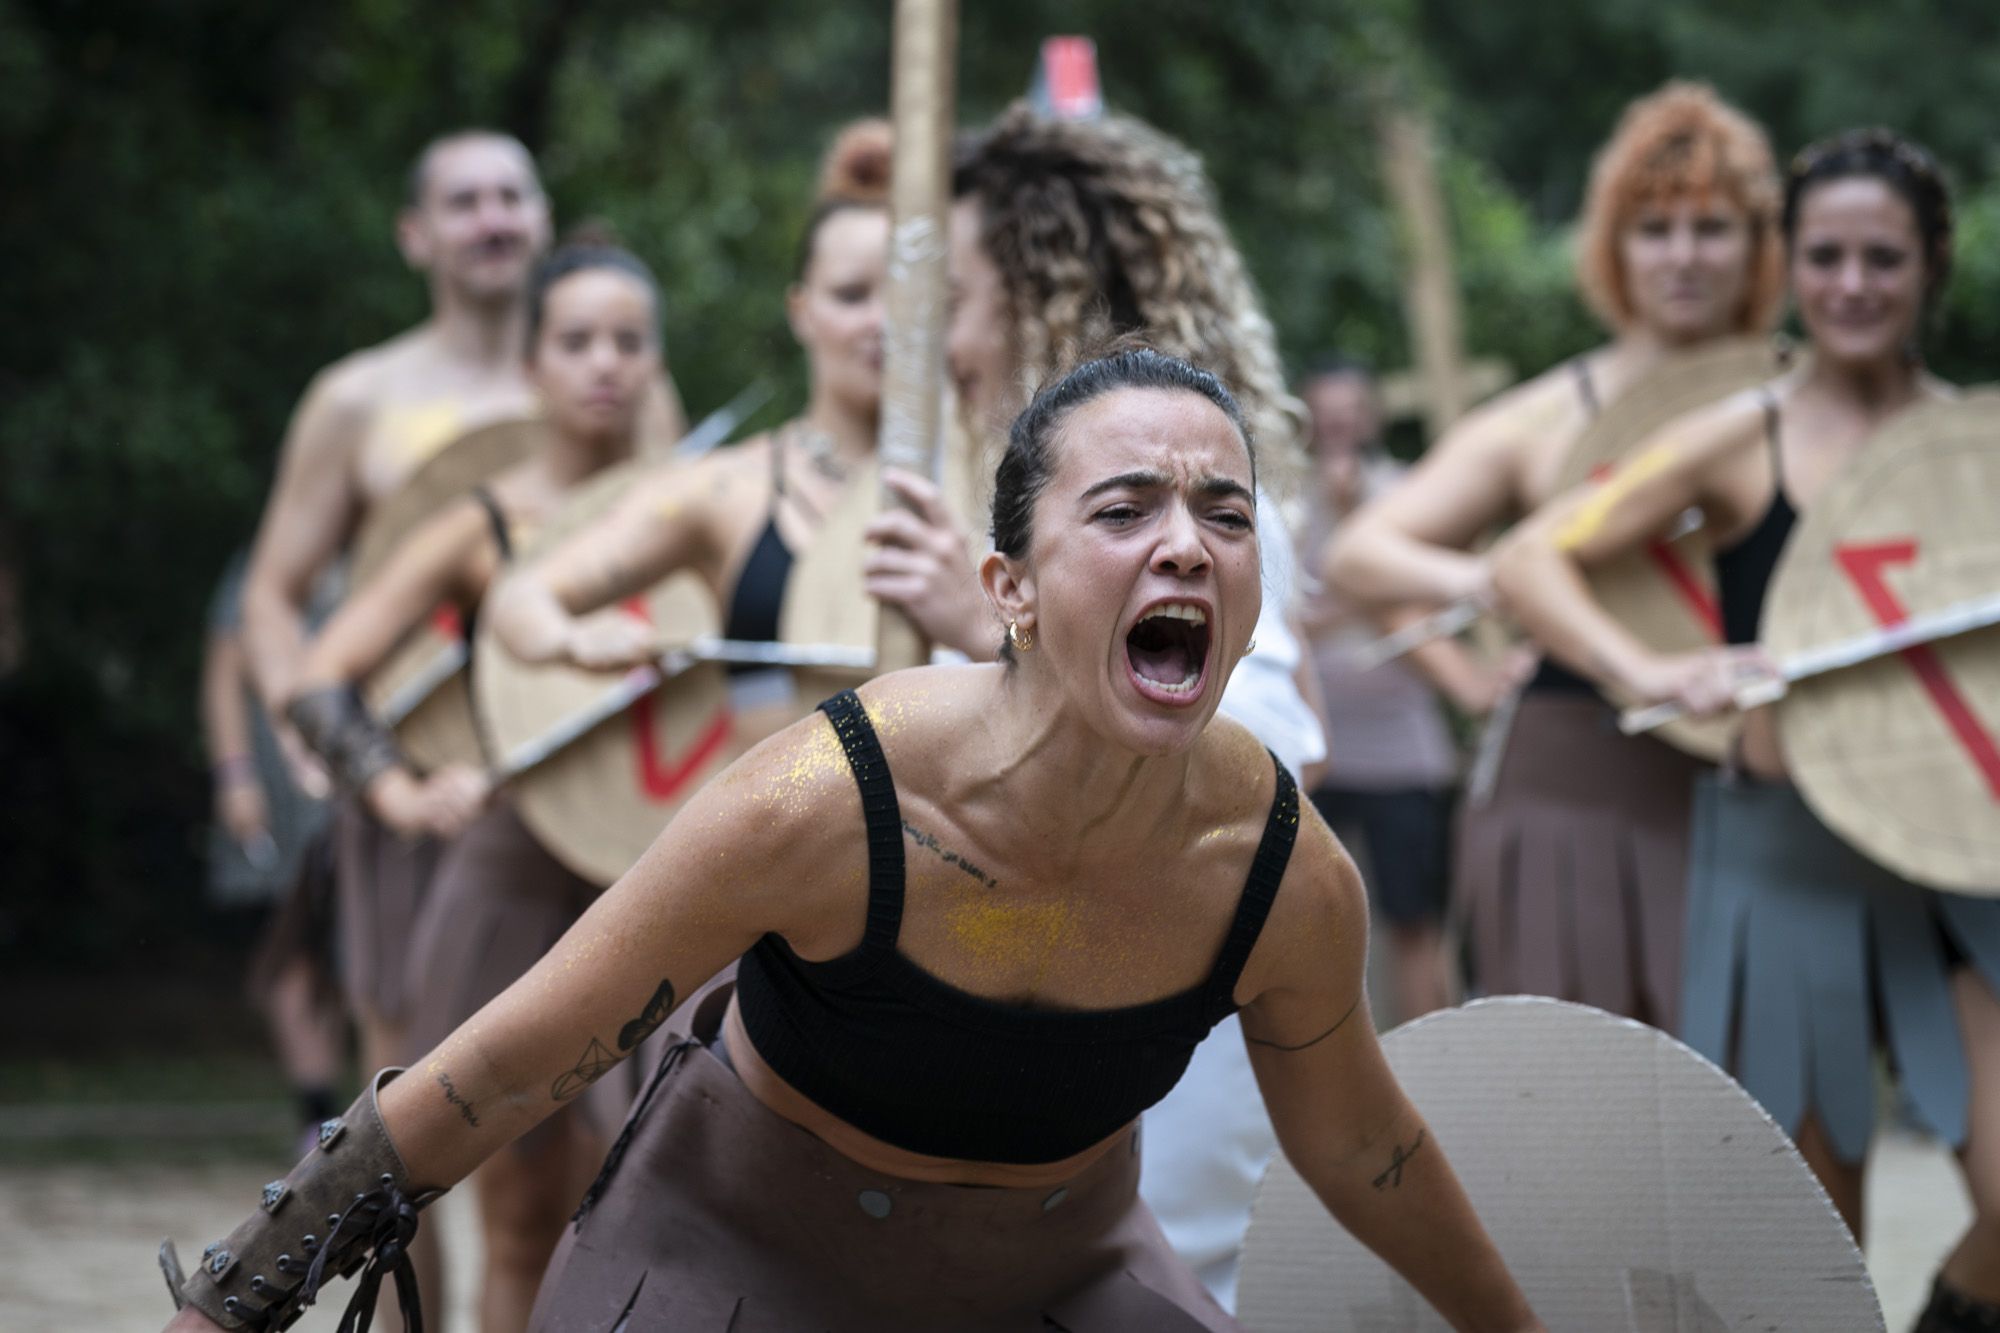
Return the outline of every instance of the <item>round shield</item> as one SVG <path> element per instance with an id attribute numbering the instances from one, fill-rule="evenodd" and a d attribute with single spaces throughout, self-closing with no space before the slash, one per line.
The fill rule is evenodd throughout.
<path id="1" fill-rule="evenodd" d="M 809 547 L 799 554 L 789 575 L 780 615 L 780 640 L 789 644 L 875 648 L 879 607 L 865 592 L 862 565 L 866 549 L 863 533 L 882 506 L 879 464 L 873 458 L 857 470 L 816 531 Z M 981 526 L 966 521 L 978 511 L 976 445 L 962 430 L 947 431 L 942 486 L 947 503 L 963 530 L 977 537 Z M 865 670 L 812 669 L 794 671 L 797 695 L 804 706 L 867 680 L 874 672 Z M 975 586 L 971 595 L 984 599 Z"/>
<path id="2" fill-rule="evenodd" d="M 1430 1150 L 1446 1152 L 1476 1212 L 1543 1323 L 1552 1330 L 1812 1333 L 1884 1329 L 1882 1314 L 1859 1250 L 1795 1147 L 1754 1101 L 1723 1072 L 1659 1030 L 1584 1006 L 1531 997 L 1503 997 L 1421 1018 L 1387 1035 L 1382 1046 L 1400 1082 L 1429 1124 L 1423 1142 L 1382 1148 L 1378 1191 L 1398 1188 L 1397 1165 Z M 1404 1280 L 1334 1223 L 1319 1200 L 1279 1154 L 1260 1187 L 1245 1244 L 1239 1291 L 1240 1318 L 1255 1333 L 1439 1333 L 1447 1327 Z"/>
<path id="3" fill-rule="evenodd" d="M 1565 459 L 1558 481 L 1563 491 L 1608 479 L 1620 464 L 1674 420 L 1778 376 L 1789 364 L 1786 349 L 1768 339 L 1741 337 L 1673 357 L 1613 401 L 1580 436 Z M 1722 635 L 1709 543 L 1698 527 L 1699 515 L 1691 512 L 1642 550 L 1591 567 L 1586 575 L 1596 600 L 1618 621 L 1654 650 L 1669 653 L 1694 650 L 1720 642 Z M 1678 720 L 1659 729 L 1662 740 L 1712 762 L 1723 756 L 1737 719 L 1726 717 Z"/>
<path id="4" fill-rule="evenodd" d="M 2000 896 L 2000 629 L 1988 628 L 1799 681 L 1778 706 L 1778 724 L 1788 771 L 1817 815 L 1866 856 L 1912 880 L 1944 890 Z M 1890 422 L 1817 497 L 1790 538 L 1768 593 L 1762 628 L 1763 647 L 1780 663 L 1802 652 L 1856 639 L 1902 621 L 2000 592 L 2000 529 L 1993 520 L 1993 497 L 2000 494 L 2000 391 L 1980 391 L 1952 403 L 1919 405 Z"/>
<path id="5" fill-rule="evenodd" d="M 616 709 L 606 709 L 630 674 L 591 672 L 562 664 L 529 665 L 518 661 L 483 623 L 474 649 L 476 707 L 496 765 L 505 771 L 526 751 L 572 729 L 578 733 L 510 781 L 519 813 L 540 841 L 564 864 L 587 879 L 608 885 L 634 863 L 683 802 L 733 758 L 738 748 L 723 667 L 700 664 Z M 695 575 L 676 574 L 637 598 L 596 614 L 642 616 L 673 643 L 716 632 L 719 620 L 709 591 Z M 578 489 L 520 556 L 525 561 L 606 512 L 639 478 L 658 476 L 673 464 L 641 461 L 609 470 Z"/>
<path id="6" fill-rule="evenodd" d="M 393 652 L 362 684 L 362 694 L 372 713 L 389 722 L 406 757 L 420 770 L 431 771 L 450 763 L 483 764 L 485 757 L 463 666 L 467 654 L 457 609 L 441 606 L 429 620 L 412 628 Z M 546 427 L 539 420 L 525 419 L 493 423 L 464 434 L 431 457 L 400 490 L 372 510 L 355 541 L 349 587 L 360 588 L 387 564 L 394 550 L 426 520 L 477 485 L 524 460 L 545 439 Z"/>
<path id="7" fill-rule="evenodd" d="M 547 426 L 538 419 L 519 419 L 496 422 L 465 433 L 434 455 L 398 490 L 370 511 L 353 544 L 349 587 L 359 588 L 379 570 L 395 548 L 423 522 L 447 503 L 525 459 L 546 439 Z"/>

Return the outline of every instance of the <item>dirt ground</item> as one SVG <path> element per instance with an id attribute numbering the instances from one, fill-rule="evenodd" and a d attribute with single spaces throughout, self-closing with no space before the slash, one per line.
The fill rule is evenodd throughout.
<path id="1" fill-rule="evenodd" d="M 186 1258 L 242 1218 L 261 1179 L 256 1163 L 237 1160 L 206 1164 L 162 1162 L 145 1166 L 75 1163 L 0 1166 L 0 1328 L 15 1333 L 49 1330 L 140 1330 L 160 1327 L 169 1313 L 167 1294 L 152 1257 L 162 1236 L 174 1234 Z M 1903 1333 L 1920 1307 L 1931 1274 L 1968 1216 L 1968 1206 L 1950 1159 L 1933 1145 L 1912 1138 L 1891 1136 L 1881 1144 L 1871 1165 L 1869 1201 L 1874 1237 L 1868 1257 L 1892 1333 Z M 451 1267 L 444 1333 L 474 1333 L 469 1284 L 478 1259 L 468 1198 L 456 1192 L 440 1204 Z M 296 1326 L 303 1333 L 331 1333 L 338 1321 L 339 1303 L 327 1302 Z"/>

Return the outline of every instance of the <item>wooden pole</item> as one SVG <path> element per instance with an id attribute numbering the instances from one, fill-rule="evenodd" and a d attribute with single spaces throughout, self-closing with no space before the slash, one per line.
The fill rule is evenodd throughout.
<path id="1" fill-rule="evenodd" d="M 1448 217 L 1436 171 L 1429 124 L 1418 113 L 1392 103 L 1380 112 L 1379 133 L 1385 182 L 1402 225 L 1405 252 L 1405 301 L 1428 436 L 1434 441 L 1473 400 L 1464 360 L 1461 317 Z"/>
<path id="2" fill-rule="evenodd" d="M 891 109 L 895 135 L 891 195 L 893 225 L 889 265 L 879 449 L 880 463 L 934 478 L 942 420 L 943 352 L 946 313 L 951 144 L 954 122 L 957 0 L 895 0 Z M 913 623 L 886 605 L 879 610 L 876 665 L 884 672 L 927 661 L 929 648 Z M 883 506 L 898 503 L 885 488 Z"/>

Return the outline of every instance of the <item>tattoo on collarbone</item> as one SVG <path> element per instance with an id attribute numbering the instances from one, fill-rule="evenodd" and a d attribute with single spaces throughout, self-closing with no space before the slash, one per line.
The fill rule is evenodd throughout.
<path id="1" fill-rule="evenodd" d="M 1400 1145 L 1394 1146 L 1389 1164 L 1371 1183 L 1378 1192 L 1390 1188 L 1399 1188 L 1402 1182 L 1404 1166 L 1414 1157 L 1425 1141 L 1427 1131 L 1421 1128 L 1416 1138 L 1407 1150 Z"/>
<path id="2" fill-rule="evenodd" d="M 449 1074 L 441 1072 L 436 1075 L 436 1080 L 443 1090 L 446 1103 L 454 1107 L 469 1126 L 478 1127 L 480 1122 L 473 1102 L 460 1094 Z"/>
<path id="3" fill-rule="evenodd" d="M 592 1037 L 586 1050 L 573 1068 L 559 1076 L 551 1086 L 551 1097 L 558 1102 L 567 1101 L 580 1093 L 615 1067 L 620 1057 Z"/>
<path id="4" fill-rule="evenodd" d="M 1247 1043 L 1282 1052 L 1297 1052 L 1313 1047 L 1339 1031 L 1358 1010 L 1361 1002 L 1358 996 L 1349 1009 L 1326 1030 L 1303 1042 L 1292 1044 L 1282 1043 L 1252 1036 L 1245 1030 L 1244 1037 Z"/>
<path id="5" fill-rule="evenodd" d="M 955 867 L 989 888 L 997 888 L 997 880 L 955 852 L 942 846 L 937 837 L 921 830 L 906 820 L 902 822 L 904 831 L 913 842 L 936 855 L 948 865 Z"/>
<path id="6" fill-rule="evenodd" d="M 618 1049 L 622 1052 L 628 1052 L 662 1026 L 675 1005 L 676 991 L 670 979 L 663 979 L 639 1015 L 621 1028 L 617 1038 Z"/>

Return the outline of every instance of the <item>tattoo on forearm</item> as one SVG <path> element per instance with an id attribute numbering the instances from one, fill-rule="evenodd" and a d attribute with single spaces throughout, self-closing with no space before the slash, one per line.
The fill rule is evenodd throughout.
<path id="1" fill-rule="evenodd" d="M 1399 1188 L 1402 1181 L 1404 1167 L 1424 1144 L 1427 1131 L 1421 1128 L 1415 1140 L 1406 1151 L 1400 1144 L 1394 1147 L 1389 1164 L 1372 1182 L 1374 1188 L 1379 1191 L 1391 1188 Z"/>
<path id="2" fill-rule="evenodd" d="M 1244 1035 L 1246 1042 L 1282 1052 L 1296 1052 L 1310 1048 L 1334 1034 L 1358 1011 L 1361 1002 L 1358 996 L 1349 1009 L 1331 1026 L 1321 1033 L 1303 1042 L 1295 1044 L 1285 1044 L 1252 1036 L 1246 1031 Z"/>
<path id="3" fill-rule="evenodd" d="M 574 1067 L 557 1078 L 551 1088 L 552 1099 L 559 1102 L 573 1098 L 607 1073 L 618 1063 L 619 1057 L 594 1038 Z"/>
<path id="4" fill-rule="evenodd" d="M 446 1103 L 453 1106 L 469 1126 L 478 1127 L 480 1123 L 474 1104 L 458 1092 L 449 1074 L 441 1072 L 436 1077 L 437 1083 L 443 1088 Z"/>
<path id="5" fill-rule="evenodd" d="M 913 842 L 941 858 L 946 864 L 957 868 L 989 888 L 997 888 L 997 880 L 955 852 L 942 846 L 937 837 L 919 829 L 906 820 L 902 827 Z"/>
<path id="6" fill-rule="evenodd" d="M 628 1052 L 662 1026 L 675 1004 L 676 991 L 670 979 L 663 979 L 640 1015 L 621 1027 L 617 1039 L 620 1052 Z"/>
<path id="7" fill-rule="evenodd" d="M 663 1025 L 674 1006 L 677 993 L 670 979 L 663 978 L 639 1015 L 621 1026 L 616 1041 L 619 1049 L 615 1052 L 593 1037 L 575 1066 L 558 1077 L 551 1087 L 551 1097 L 558 1102 L 569 1100 L 609 1072 L 623 1056 Z"/>

